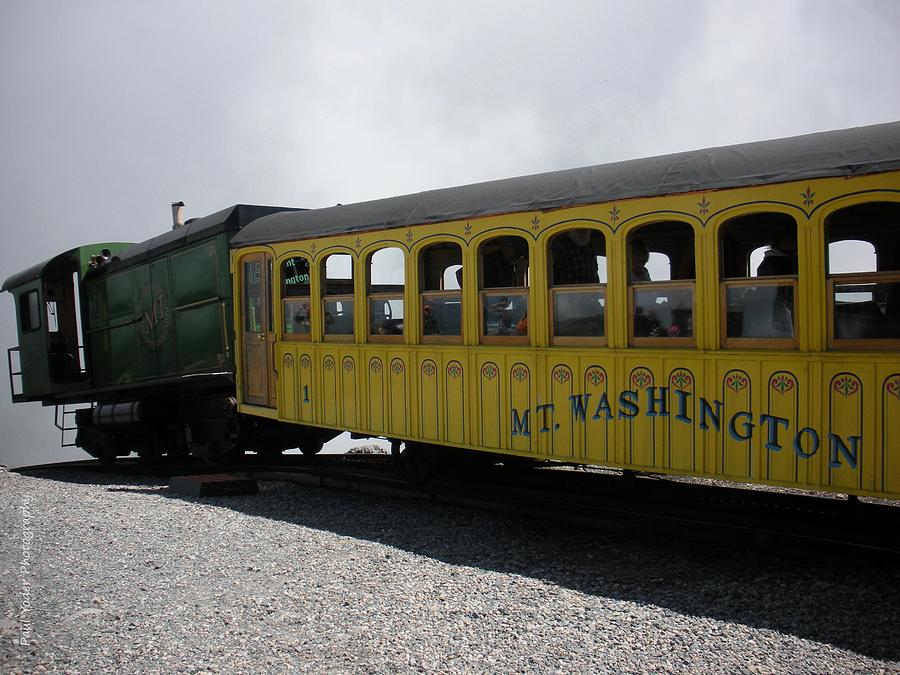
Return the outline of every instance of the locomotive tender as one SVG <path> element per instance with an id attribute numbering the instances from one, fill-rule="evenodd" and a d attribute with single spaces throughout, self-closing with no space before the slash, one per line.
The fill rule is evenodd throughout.
<path id="1" fill-rule="evenodd" d="M 292 446 L 314 453 L 325 439 L 342 431 L 405 442 L 408 453 L 431 457 L 450 447 L 507 455 L 894 498 L 900 495 L 900 125 L 893 123 L 582 168 L 323 209 L 233 208 L 203 219 L 149 243 L 113 251 L 111 261 L 86 270 L 84 246 L 6 280 L 18 303 L 22 387 L 13 400 L 93 403 L 77 414 L 78 444 L 93 454 L 192 452 L 216 459 L 241 446 L 273 452 Z M 86 350 L 80 373 L 71 347 L 78 339 L 69 317 L 50 331 L 48 307 L 73 317 L 79 301 L 62 302 L 59 287 L 81 262 L 78 287 Z"/>

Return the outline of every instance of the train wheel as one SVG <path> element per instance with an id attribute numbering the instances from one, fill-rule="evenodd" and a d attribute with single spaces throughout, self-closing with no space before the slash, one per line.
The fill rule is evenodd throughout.
<path id="1" fill-rule="evenodd" d="M 428 444 L 403 442 L 394 440 L 391 444 L 391 453 L 400 474 L 407 482 L 418 484 L 426 482 L 433 472 L 436 454 L 434 446 Z"/>
<path id="2" fill-rule="evenodd" d="M 208 426 L 205 430 L 205 442 L 196 444 L 197 453 L 204 462 L 211 465 L 223 464 L 233 459 L 239 453 L 241 446 L 232 433 L 223 425 L 214 424 Z"/>
<path id="3" fill-rule="evenodd" d="M 303 455 L 308 457 L 313 456 L 317 454 L 322 450 L 324 443 L 320 441 L 314 441 L 302 444 L 299 449 Z"/>

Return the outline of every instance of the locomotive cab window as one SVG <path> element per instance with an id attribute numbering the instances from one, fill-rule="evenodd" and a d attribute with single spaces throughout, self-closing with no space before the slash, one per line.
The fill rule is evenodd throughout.
<path id="1" fill-rule="evenodd" d="M 281 283 L 283 314 L 283 330 L 285 338 L 297 340 L 308 340 L 310 333 L 310 265 L 306 258 L 295 256 L 284 261 L 281 266 Z"/>
<path id="2" fill-rule="evenodd" d="M 437 243 L 429 246 L 423 250 L 420 256 L 420 297 L 422 310 L 421 333 L 423 342 L 460 343 L 462 334 L 462 252 L 459 245 L 451 243 Z"/>
<path id="3" fill-rule="evenodd" d="M 900 216 L 900 203 L 874 202 L 845 208 L 830 215 L 826 221 L 827 258 L 828 262 L 829 342 L 832 348 L 865 349 L 897 349 L 900 345 Z"/>
<path id="4" fill-rule="evenodd" d="M 405 280 L 403 251 L 398 248 L 385 248 L 377 251 L 370 256 L 367 268 L 367 295 L 369 323 L 369 339 L 373 341 L 401 341 L 404 333 L 404 296 Z"/>
<path id="5" fill-rule="evenodd" d="M 32 290 L 19 297 L 19 313 L 21 332 L 27 332 L 40 328 L 40 319 L 39 298 L 37 290 Z"/>
<path id="6" fill-rule="evenodd" d="M 524 238 L 516 236 L 500 236 L 488 240 L 481 244 L 478 253 L 479 263 L 481 318 L 482 316 L 481 339 L 482 343 L 528 343 L 528 296 L 529 274 L 529 251 L 527 242 Z"/>
<path id="7" fill-rule="evenodd" d="M 556 234 L 550 241 L 549 251 L 551 276 L 550 284 L 552 340 L 554 344 L 565 344 L 581 342 L 605 343 L 606 259 L 605 239 L 601 232 L 586 228 L 575 228 Z"/>
<path id="8" fill-rule="evenodd" d="M 628 238 L 628 275 L 630 312 L 632 319 L 630 326 L 630 341 L 631 345 L 684 346 L 693 345 L 693 305 L 695 266 L 694 251 L 694 232 L 690 225 L 675 221 L 663 221 L 642 226 L 634 230 Z"/>
<path id="9" fill-rule="evenodd" d="M 791 216 L 779 213 L 759 213 L 734 218 L 726 222 L 720 230 L 721 291 L 722 339 L 723 346 L 789 348 L 797 346 L 797 330 L 795 301 L 797 288 L 797 224 Z"/>
<path id="10" fill-rule="evenodd" d="M 330 254 L 322 263 L 323 278 L 325 278 L 323 298 L 323 313 L 324 335 L 326 340 L 352 340 L 353 332 L 354 292 L 353 269 L 352 257 L 348 254 Z"/>

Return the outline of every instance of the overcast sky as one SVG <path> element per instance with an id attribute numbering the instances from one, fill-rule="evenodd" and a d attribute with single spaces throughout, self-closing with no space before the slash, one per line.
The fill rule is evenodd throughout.
<path id="1" fill-rule="evenodd" d="M 0 279 L 79 244 L 110 240 L 141 241 L 170 228 L 170 201 L 185 200 L 187 217 L 202 216 L 236 203 L 315 207 L 571 167 L 900 119 L 900 3 L 894 0 L 712 1 L 451 2 L 227 1 L 164 2 L 3 0 L 0 4 L 0 195 L 3 204 Z M 36 404 L 11 406 L 6 372 L 0 379 L 0 463 L 15 465 L 83 456 L 78 450 L 60 451 L 51 410 Z M 0 295 L 0 346 L 16 345 L 12 296 Z"/>

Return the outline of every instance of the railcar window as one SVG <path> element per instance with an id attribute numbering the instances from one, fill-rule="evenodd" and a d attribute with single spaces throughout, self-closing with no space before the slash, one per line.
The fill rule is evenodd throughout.
<path id="1" fill-rule="evenodd" d="M 281 266 L 281 283 L 283 314 L 283 331 L 286 338 L 291 339 L 309 339 L 310 329 L 310 275 L 310 267 L 309 262 L 305 257 L 294 256 L 284 261 Z"/>
<path id="2" fill-rule="evenodd" d="M 575 228 L 557 234 L 550 241 L 549 249 L 551 276 L 551 321 L 554 344 L 563 344 L 583 340 L 602 341 L 605 335 L 606 266 L 606 248 L 604 235 L 597 230 L 586 228 Z"/>
<path id="3" fill-rule="evenodd" d="M 722 321 L 722 342 L 724 346 L 770 347 L 775 348 L 795 347 L 797 330 L 795 300 L 798 280 L 797 243 L 797 223 L 792 217 L 781 213 L 758 213 L 733 218 L 722 225 L 719 232 Z"/>
<path id="4" fill-rule="evenodd" d="M 24 294 L 19 297 L 19 302 L 20 324 L 22 332 L 26 332 L 40 328 L 40 319 L 39 298 L 37 290 L 33 290 Z"/>
<path id="5" fill-rule="evenodd" d="M 459 245 L 452 243 L 437 243 L 427 247 L 420 253 L 420 297 L 422 310 L 421 329 L 423 342 L 460 342 L 462 333 L 462 252 Z"/>
<path id="6" fill-rule="evenodd" d="M 900 204 L 891 202 L 872 202 L 840 209 L 826 219 L 826 251 L 828 263 L 829 343 L 835 348 L 875 349 L 900 347 L 900 226 Z"/>
<path id="7" fill-rule="evenodd" d="M 323 313 L 324 333 L 326 338 L 331 337 L 342 339 L 353 335 L 354 288 L 353 277 L 353 262 L 350 254 L 330 254 L 322 263 L 324 282 Z"/>
<path id="8" fill-rule="evenodd" d="M 404 255 L 402 250 L 395 247 L 379 249 L 370 256 L 367 268 L 367 286 L 369 325 L 369 338 L 374 341 L 401 341 L 404 331 L 404 290 L 405 286 Z"/>
<path id="9" fill-rule="evenodd" d="M 634 230 L 628 237 L 628 278 L 632 320 L 630 327 L 630 344 L 668 346 L 693 344 L 693 304 L 695 268 L 694 233 L 690 224 L 674 221 L 662 221 L 642 226 Z"/>
<path id="10" fill-rule="evenodd" d="M 528 309 L 529 253 L 527 241 L 519 236 L 499 236 L 486 241 L 479 248 L 480 295 L 482 322 L 482 342 L 495 342 L 528 343 Z"/>
<path id="11" fill-rule="evenodd" d="M 262 263 L 258 260 L 251 260 L 244 263 L 244 328 L 247 333 L 261 333 L 263 329 L 263 302 Z"/>

